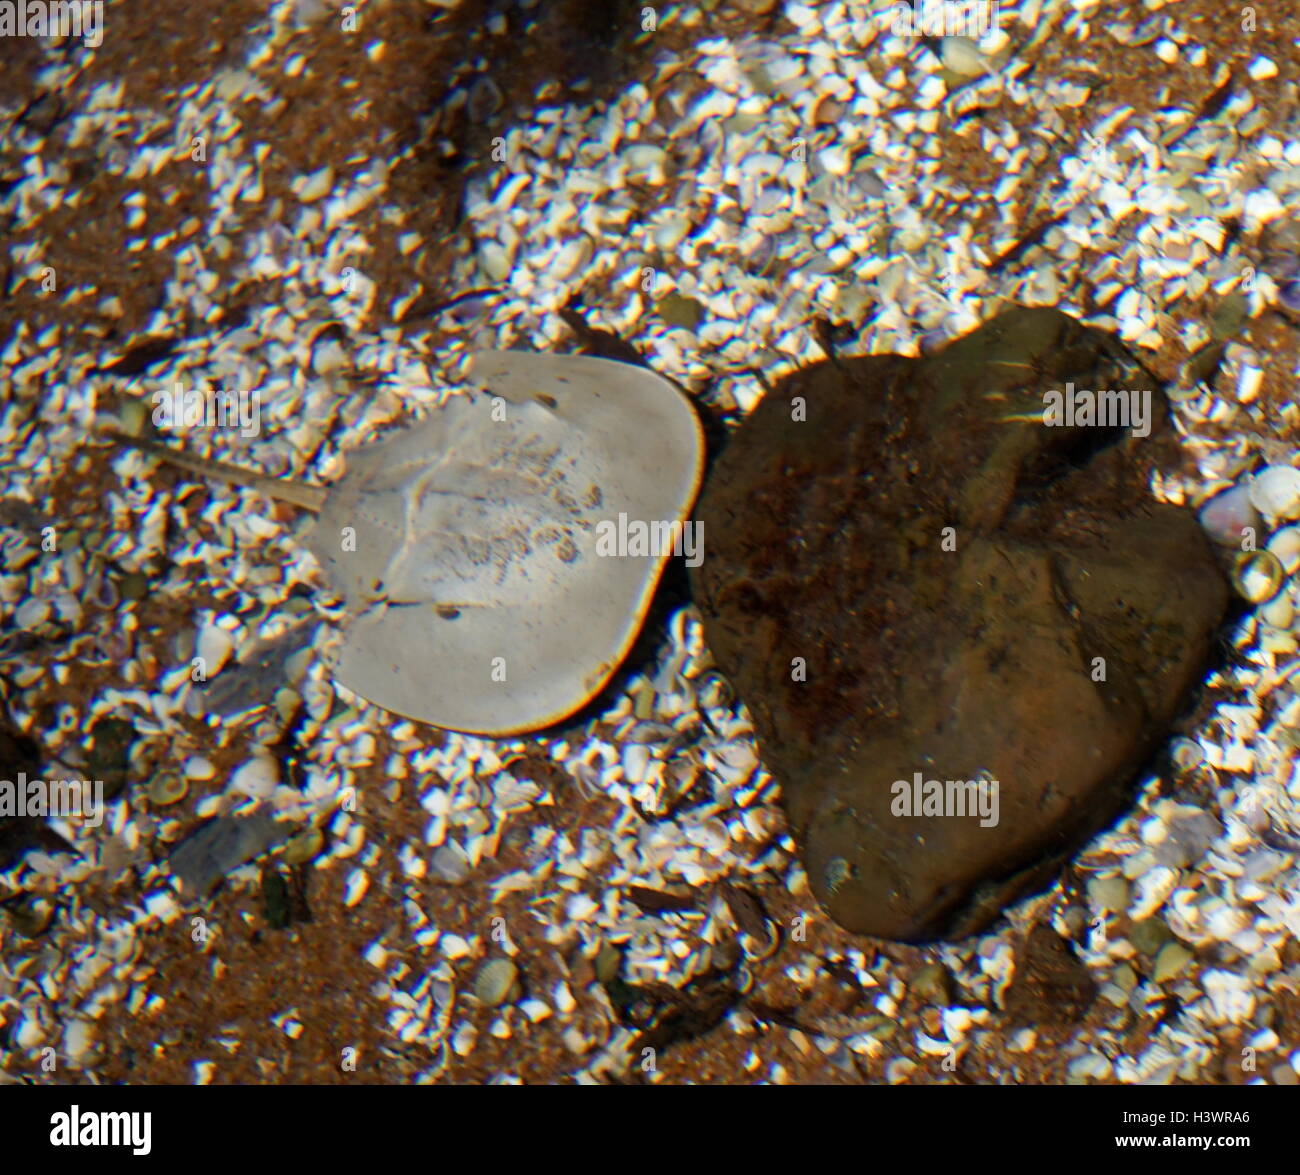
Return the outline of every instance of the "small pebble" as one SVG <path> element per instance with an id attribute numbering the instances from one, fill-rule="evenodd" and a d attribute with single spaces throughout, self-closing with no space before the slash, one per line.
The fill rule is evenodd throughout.
<path id="1" fill-rule="evenodd" d="M 1244 531 L 1249 529 L 1257 532 L 1261 524 L 1260 516 L 1251 501 L 1247 487 L 1235 486 L 1210 499 L 1199 510 L 1198 517 L 1202 527 L 1213 541 L 1223 546 L 1240 547 Z"/>

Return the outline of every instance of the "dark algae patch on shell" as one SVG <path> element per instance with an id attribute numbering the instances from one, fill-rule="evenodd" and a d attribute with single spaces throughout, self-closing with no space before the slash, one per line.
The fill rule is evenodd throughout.
<path id="1" fill-rule="evenodd" d="M 963 937 L 989 925 L 1013 899 L 1048 884 L 1063 861 L 1129 803 L 1132 783 L 1201 679 L 1228 600 L 1228 586 L 1191 511 L 1157 502 L 1148 489 L 1153 466 L 1177 459 L 1162 392 L 1153 377 L 1111 337 L 1050 308 L 1013 308 L 927 358 L 872 356 L 821 362 L 790 375 L 767 394 L 718 458 L 697 510 L 706 535 L 704 563 L 691 574 L 708 644 L 753 714 L 763 760 L 776 777 L 815 894 L 836 921 L 851 931 L 910 941 Z M 1044 423 L 1044 393 L 1085 390 L 1149 391 L 1147 418 L 1091 426 Z"/>

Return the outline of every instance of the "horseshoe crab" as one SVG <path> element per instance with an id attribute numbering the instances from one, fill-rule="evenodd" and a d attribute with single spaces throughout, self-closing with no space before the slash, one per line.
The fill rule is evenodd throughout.
<path id="1" fill-rule="evenodd" d="M 347 611 L 335 680 L 383 709 L 441 727 L 490 737 L 518 734 L 552 725 L 573 713 L 598 693 L 626 655 L 643 621 L 672 547 L 642 555 L 609 553 L 600 544 L 601 530 L 629 517 L 678 533 L 701 485 L 705 448 L 702 430 L 690 402 L 670 383 L 647 369 L 600 358 L 496 351 L 475 354 L 470 371 L 488 394 L 453 396 L 432 414 L 348 455 L 343 478 L 328 487 L 287 481 L 195 457 L 156 442 L 117 438 L 194 472 L 244 484 L 317 514 L 304 539 Z"/>

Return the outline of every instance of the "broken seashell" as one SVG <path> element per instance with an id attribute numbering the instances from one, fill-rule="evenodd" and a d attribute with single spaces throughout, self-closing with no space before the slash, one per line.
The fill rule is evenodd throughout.
<path id="1" fill-rule="evenodd" d="M 1251 503 L 1266 516 L 1290 520 L 1300 518 L 1300 469 L 1287 465 L 1275 465 L 1267 467 L 1254 477 L 1250 484 L 1249 493 Z"/>

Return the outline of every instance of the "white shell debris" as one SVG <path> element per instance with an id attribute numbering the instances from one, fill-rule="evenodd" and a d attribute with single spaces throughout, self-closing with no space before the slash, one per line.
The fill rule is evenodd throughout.
<path id="1" fill-rule="evenodd" d="M 1287 575 L 1293 575 L 1300 567 L 1300 527 L 1289 526 L 1276 531 L 1267 542 L 1266 549 L 1276 557 Z"/>
<path id="2" fill-rule="evenodd" d="M 242 764 L 231 776 L 230 785 L 233 789 L 248 796 L 261 799 L 271 796 L 279 780 L 279 769 L 274 759 L 267 755 L 257 755 Z"/>
<path id="3" fill-rule="evenodd" d="M 474 994 L 479 1001 L 489 1007 L 494 1007 L 506 1002 L 517 989 L 519 971 L 515 963 L 508 959 L 496 958 L 485 963 L 480 969 L 474 983 Z"/>
<path id="4" fill-rule="evenodd" d="M 345 884 L 343 904 L 349 908 L 358 905 L 364 897 L 369 887 L 369 876 L 363 868 L 357 867 L 350 871 Z"/>
<path id="5" fill-rule="evenodd" d="M 329 193 L 334 181 L 333 169 L 327 165 L 317 171 L 305 176 L 296 177 L 291 184 L 291 189 L 302 203 L 311 203 L 319 200 Z"/>

